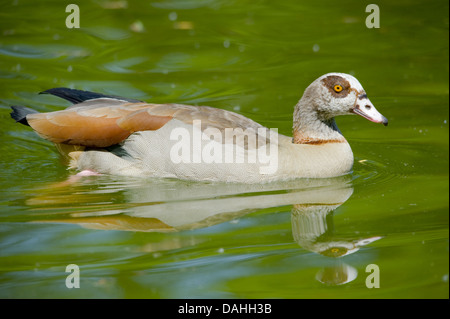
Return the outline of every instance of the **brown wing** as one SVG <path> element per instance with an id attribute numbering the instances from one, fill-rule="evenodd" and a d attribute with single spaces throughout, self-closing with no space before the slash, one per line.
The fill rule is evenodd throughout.
<path id="1" fill-rule="evenodd" d="M 251 128 L 256 131 L 261 125 L 241 115 L 229 111 L 203 106 L 194 106 L 178 104 L 163 104 L 131 103 L 105 98 L 79 103 L 64 110 L 55 112 L 28 114 L 27 119 L 29 125 L 43 137 L 55 143 L 96 147 L 106 147 L 121 142 L 134 132 L 148 130 L 157 130 L 173 119 L 177 119 L 186 123 L 191 123 L 195 120 L 201 120 L 203 129 L 207 127 L 215 127 L 221 130 L 225 128 Z"/>
<path id="2" fill-rule="evenodd" d="M 153 105 L 147 109 L 148 114 L 159 116 L 171 116 L 175 119 L 190 124 L 195 120 L 200 120 L 202 131 L 210 127 L 218 129 L 222 133 L 219 139 L 223 143 L 229 142 L 238 144 L 243 142 L 242 146 L 246 149 L 255 147 L 258 148 L 262 145 L 272 143 L 270 139 L 269 130 L 258 123 L 242 115 L 230 111 L 204 106 L 195 106 L 176 104 L 162 104 L 160 105 Z M 251 143 L 250 135 L 255 137 L 255 144 Z M 265 133 L 260 135 L 260 128 L 264 129 Z M 225 131 L 227 128 L 232 130 L 229 134 Z M 240 131 L 235 129 L 241 129 Z"/>
<path id="3" fill-rule="evenodd" d="M 31 114 L 27 115 L 28 124 L 41 136 L 53 142 L 58 143 L 96 147 L 106 147 L 121 142 L 134 132 L 141 130 L 156 130 L 173 118 L 165 116 L 147 116 L 147 112 L 140 112 L 149 106 L 145 103 L 119 103 L 107 101 L 110 99 L 102 99 L 97 101 L 93 100 L 75 105 L 65 110 L 53 112 Z"/>
<path id="4" fill-rule="evenodd" d="M 206 106 L 195 106 L 180 104 L 151 104 L 147 109 L 148 113 L 153 116 L 168 116 L 186 123 L 192 124 L 194 120 L 200 120 L 202 125 L 202 129 L 209 127 L 214 127 L 222 130 L 226 128 L 231 128 L 254 129 L 255 131 L 263 126 L 242 115 L 229 111 Z"/>

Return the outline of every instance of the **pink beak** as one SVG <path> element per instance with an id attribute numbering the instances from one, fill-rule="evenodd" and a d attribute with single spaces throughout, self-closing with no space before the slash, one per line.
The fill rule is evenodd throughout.
<path id="1" fill-rule="evenodd" d="M 363 94 L 358 97 L 358 99 L 355 107 L 350 111 L 361 116 L 369 120 L 370 121 L 377 123 L 381 123 L 385 126 L 389 125 L 388 124 L 388 119 L 381 114 L 376 109 L 367 97 L 367 94 Z"/>

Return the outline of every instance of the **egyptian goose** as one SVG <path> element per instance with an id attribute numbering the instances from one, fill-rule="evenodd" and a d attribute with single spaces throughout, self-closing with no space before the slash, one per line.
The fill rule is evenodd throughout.
<path id="1" fill-rule="evenodd" d="M 284 136 L 234 112 L 203 106 L 194 106 L 179 104 L 153 104 L 136 100 L 65 88 L 57 88 L 43 91 L 75 103 L 64 110 L 45 113 L 39 113 L 26 107 L 12 106 L 11 117 L 18 122 L 30 126 L 42 137 L 55 143 L 57 147 L 70 161 L 70 167 L 85 172 L 134 176 L 144 176 L 192 180 L 255 183 L 298 178 L 321 178 L 339 176 L 351 171 L 353 163 L 353 152 L 335 123 L 334 116 L 349 114 L 358 114 L 373 122 L 387 124 L 388 120 L 375 109 L 358 80 L 351 75 L 340 73 L 329 73 L 318 78 L 308 87 L 295 107 L 293 122 L 293 137 Z"/>

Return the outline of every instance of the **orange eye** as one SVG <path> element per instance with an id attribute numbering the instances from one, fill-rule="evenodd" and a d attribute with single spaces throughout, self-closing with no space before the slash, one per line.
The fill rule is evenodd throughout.
<path id="1" fill-rule="evenodd" d="M 344 88 L 340 85 L 335 85 L 334 87 L 334 91 L 338 93 L 342 91 L 343 89 Z"/>

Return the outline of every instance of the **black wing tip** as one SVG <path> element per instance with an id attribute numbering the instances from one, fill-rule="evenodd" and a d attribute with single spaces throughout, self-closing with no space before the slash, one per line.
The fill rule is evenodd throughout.
<path id="1" fill-rule="evenodd" d="M 74 104 L 83 102 L 84 101 L 91 99 L 91 92 L 84 91 L 62 87 L 57 87 L 59 88 L 54 88 L 48 89 L 39 93 L 40 94 L 50 94 L 64 99 L 69 101 Z"/>
<path id="2" fill-rule="evenodd" d="M 39 94 L 51 94 L 57 96 L 61 95 L 64 91 L 72 90 L 72 89 L 61 87 L 57 87 L 59 88 L 54 88 L 48 89 L 44 91 L 39 92 Z"/>
<path id="3" fill-rule="evenodd" d="M 16 122 L 29 126 L 26 116 L 29 114 L 40 113 L 30 108 L 22 106 L 11 106 L 12 111 L 10 114 L 11 118 L 15 120 Z"/>
<path id="4" fill-rule="evenodd" d="M 117 96 L 111 95 L 107 95 L 93 92 L 67 88 L 61 87 L 56 88 L 52 88 L 41 92 L 38 94 L 51 94 L 67 100 L 75 104 L 94 99 L 103 98 L 108 98 L 126 101 L 127 102 L 137 103 L 142 101 L 134 99 L 125 98 Z"/>
<path id="5" fill-rule="evenodd" d="M 60 88 L 53 88 L 45 90 L 46 91 L 39 92 L 39 94 L 53 94 L 52 92 L 56 90 L 64 89 L 69 90 L 70 90 L 70 89 L 62 87 L 58 87 Z"/>

